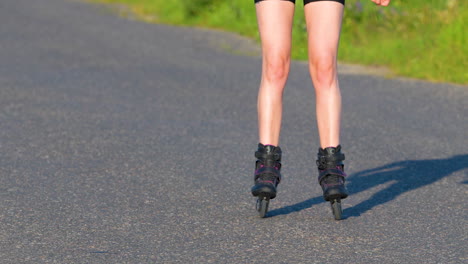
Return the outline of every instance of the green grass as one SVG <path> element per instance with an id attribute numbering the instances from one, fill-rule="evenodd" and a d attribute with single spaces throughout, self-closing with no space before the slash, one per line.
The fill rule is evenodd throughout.
<path id="1" fill-rule="evenodd" d="M 339 57 L 340 62 L 385 66 L 396 75 L 435 81 L 468 84 L 468 43 L 467 39 L 468 1 L 462 0 L 413 0 L 409 1 L 393 0 L 389 7 L 377 7 L 369 0 L 347 0 L 340 44 Z M 152 22 L 213 28 L 234 32 L 259 40 L 253 0 L 232 1 L 214 0 L 169 1 L 165 0 L 89 0 L 93 2 L 124 4 L 135 14 L 148 22 Z M 297 0 L 293 33 L 293 58 L 304 61 L 307 57 L 306 33 L 302 2 Z"/>

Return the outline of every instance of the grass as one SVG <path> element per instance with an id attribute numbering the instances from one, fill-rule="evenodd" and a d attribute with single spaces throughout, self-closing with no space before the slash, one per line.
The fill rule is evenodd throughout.
<path id="1" fill-rule="evenodd" d="M 414 0 L 410 1 L 392 0 L 389 7 L 377 7 L 369 0 L 347 0 L 339 53 L 339 60 L 343 62 L 387 67 L 396 75 L 440 82 L 448 82 L 468 85 L 468 46 L 466 24 L 468 20 L 468 0 Z M 230 31 L 259 40 L 253 0 L 237 1 L 210 0 L 172 1 L 162 0 L 89 0 L 93 2 L 124 4 L 132 13 L 149 22 L 212 28 Z M 296 6 L 296 10 L 293 33 L 293 59 L 307 60 L 306 31 L 302 3 L 298 0 Z"/>

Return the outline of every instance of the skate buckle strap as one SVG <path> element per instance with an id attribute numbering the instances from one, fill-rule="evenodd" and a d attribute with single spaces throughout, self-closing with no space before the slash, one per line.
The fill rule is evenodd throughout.
<path id="1" fill-rule="evenodd" d="M 255 154 L 255 156 L 257 159 L 270 160 L 278 161 L 281 160 L 281 153 L 263 153 L 259 151 L 256 151 Z"/>
<path id="2" fill-rule="evenodd" d="M 335 175 L 343 178 L 343 181 L 345 177 L 347 177 L 346 173 L 343 171 L 337 168 L 330 168 L 332 169 L 327 169 L 319 171 L 318 183 L 319 182 L 320 184 L 322 180 L 326 177 L 331 175 Z"/>
<path id="3" fill-rule="evenodd" d="M 264 166 L 255 171 L 255 181 L 263 175 L 267 174 L 276 178 L 278 183 L 280 182 L 281 178 L 281 176 L 278 169 L 274 167 L 270 167 Z"/>
<path id="4" fill-rule="evenodd" d="M 336 154 L 328 156 L 319 156 L 317 161 L 317 165 L 320 166 L 320 165 L 324 166 L 328 164 L 336 164 L 341 163 L 344 159 L 345 161 L 345 155 L 342 153 L 336 153 Z"/>

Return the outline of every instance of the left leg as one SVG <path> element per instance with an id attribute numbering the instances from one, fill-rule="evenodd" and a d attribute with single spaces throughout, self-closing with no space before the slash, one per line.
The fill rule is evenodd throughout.
<path id="1" fill-rule="evenodd" d="M 325 148 L 331 146 L 336 147 L 340 142 L 341 95 L 337 75 L 337 53 L 343 13 L 343 4 L 336 1 L 319 1 L 308 3 L 304 6 L 308 36 L 309 68 L 316 94 L 316 110 L 320 141 L 321 148 Z"/>
<path id="2" fill-rule="evenodd" d="M 342 0 L 336 0 L 334 1 L 315 1 L 307 3 L 304 7 L 308 34 L 309 68 L 316 94 L 316 104 L 317 120 L 321 147 L 319 150 L 317 163 L 319 171 L 319 176 L 318 180 L 323 190 L 324 199 L 332 202 L 332 208 L 334 204 L 340 206 L 339 213 L 335 214 L 335 219 L 341 219 L 341 211 L 340 200 L 346 198 L 348 194 L 344 184 L 346 175 L 344 171 L 343 161 L 345 157 L 341 152 L 340 140 L 341 96 L 337 75 L 337 53 L 344 7 Z"/>

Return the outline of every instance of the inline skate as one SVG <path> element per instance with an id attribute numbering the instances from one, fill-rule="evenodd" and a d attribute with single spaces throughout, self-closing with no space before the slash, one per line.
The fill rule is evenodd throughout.
<path id="1" fill-rule="evenodd" d="M 261 218 L 266 217 L 270 200 L 275 198 L 277 193 L 277 187 L 281 179 L 280 168 L 281 170 L 281 155 L 282 153 L 280 147 L 269 145 L 258 144 L 258 149 L 255 153 L 256 160 L 254 179 L 255 185 L 251 189 L 252 195 L 258 198 L 257 199 L 256 208 Z"/>
<path id="2" fill-rule="evenodd" d="M 345 155 L 341 151 L 341 147 L 340 145 L 336 147 L 319 148 L 317 163 L 319 173 L 318 180 L 321 187 L 322 187 L 324 200 L 330 202 L 332 210 L 335 220 L 340 220 L 342 216 L 341 199 L 344 199 L 349 195 L 345 186 L 345 181 L 346 175 L 344 171 L 344 167 L 343 160 L 345 160 Z"/>

